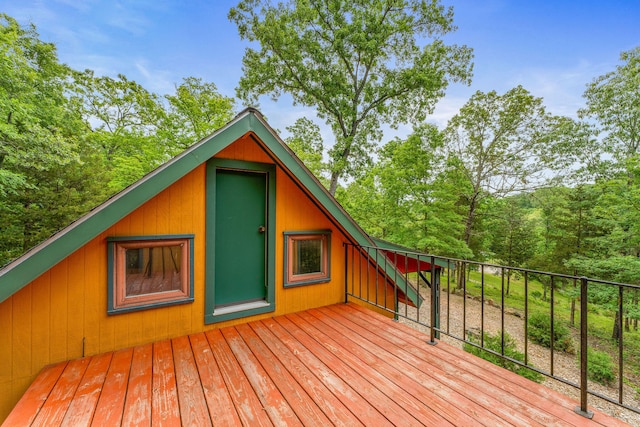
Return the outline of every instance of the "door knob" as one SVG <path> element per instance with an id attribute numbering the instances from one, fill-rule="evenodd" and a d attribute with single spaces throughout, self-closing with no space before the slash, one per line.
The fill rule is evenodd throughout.
<path id="1" fill-rule="evenodd" d="M 266 227 L 264 226 L 259 226 L 258 228 L 258 232 L 260 233 L 264 233 L 266 231 Z"/>

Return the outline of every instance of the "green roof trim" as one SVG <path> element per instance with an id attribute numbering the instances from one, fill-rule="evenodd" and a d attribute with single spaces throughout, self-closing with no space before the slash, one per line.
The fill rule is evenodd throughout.
<path id="1" fill-rule="evenodd" d="M 249 108 L 241 112 L 229 123 L 217 131 L 192 146 L 100 205 L 84 216 L 0 269 L 0 302 L 5 300 L 121 219 L 199 166 L 244 135 L 249 132 L 255 133 L 273 155 L 306 189 L 318 202 L 343 228 L 358 245 L 371 246 L 375 243 L 358 225 L 309 171 L 266 122 L 259 111 Z M 400 290 L 409 289 L 409 298 L 418 304 L 416 292 L 406 285 L 403 279 L 396 284 Z M 394 276 L 395 268 L 384 263 L 383 267 L 389 278 Z"/>
<path id="2" fill-rule="evenodd" d="M 8 264 L 0 270 L 0 303 L 12 295 L 98 235 L 150 199 L 197 167 L 250 130 L 248 116 L 240 116 L 210 136 L 202 140 L 184 152 L 145 176 L 100 205 L 78 220 Z M 211 139 L 215 139 L 216 144 L 207 144 Z"/>
<path id="3" fill-rule="evenodd" d="M 280 161 L 306 188 L 339 223 L 358 245 L 365 247 L 372 246 L 376 244 L 368 234 L 359 226 L 326 189 L 303 164 L 260 116 L 253 118 L 259 121 L 264 125 L 253 129 L 256 134 Z M 422 300 L 413 286 L 405 281 L 403 275 L 399 273 L 393 264 L 385 262 L 379 265 L 390 279 L 394 281 L 398 289 L 404 292 L 413 303 L 420 307 Z M 376 260 L 375 249 L 368 251 L 370 257 Z"/>

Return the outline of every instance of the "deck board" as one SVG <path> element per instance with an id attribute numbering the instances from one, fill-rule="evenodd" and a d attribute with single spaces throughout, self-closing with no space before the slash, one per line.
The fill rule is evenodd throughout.
<path id="1" fill-rule="evenodd" d="M 261 426 L 268 426 L 273 425 L 262 405 L 258 397 L 254 392 L 249 381 L 244 374 L 240 365 L 233 355 L 220 330 L 214 330 L 206 332 L 206 335 L 214 355 L 219 365 L 224 381 L 240 417 L 241 421 L 244 425 Z"/>
<path id="2" fill-rule="evenodd" d="M 558 419 L 571 425 L 580 425 L 627 426 L 627 424 L 615 418 L 606 416 L 600 413 L 585 425 L 585 418 L 572 411 L 578 403 L 568 397 L 536 383 L 521 376 L 516 375 L 486 361 L 449 345 L 437 344 L 445 354 L 441 357 L 436 357 L 427 350 L 432 346 L 426 343 L 424 334 L 409 327 L 401 328 L 384 328 L 384 334 L 396 336 L 399 342 L 405 342 L 410 337 L 417 340 L 416 346 L 407 348 L 431 365 L 442 366 L 443 360 L 455 360 L 455 366 L 468 372 L 475 378 L 484 382 L 486 387 L 480 390 L 496 389 L 496 393 L 504 393 L 503 401 L 510 402 L 521 399 L 527 407 L 538 412 L 542 409 Z M 363 325 L 372 325 L 382 326 L 378 319 L 369 317 L 367 310 L 357 306 L 352 306 L 355 310 L 341 311 L 347 318 L 356 316 Z M 538 415 L 531 414 L 533 420 L 539 420 L 550 426 L 547 415 L 542 418 Z M 339 310 L 340 306 L 331 306 L 330 310 Z M 448 376 L 456 373 L 448 371 Z"/>
<path id="3" fill-rule="evenodd" d="M 152 343 L 147 345 L 135 347 L 133 351 L 131 366 L 122 419 L 122 425 L 127 426 L 151 426 L 152 380 Z"/>
<path id="4" fill-rule="evenodd" d="M 248 325 L 252 330 L 272 352 L 277 359 L 281 361 L 295 380 L 318 406 L 320 410 L 330 418 L 335 424 L 354 426 L 362 425 L 356 416 L 351 412 L 347 408 L 340 399 L 330 391 L 326 384 L 318 380 L 314 375 L 310 368 L 305 364 L 270 331 L 268 327 L 261 322 L 256 322 Z"/>
<path id="5" fill-rule="evenodd" d="M 212 425 L 209 414 L 198 370 L 192 349 L 190 341 L 188 337 L 180 337 L 172 340 L 174 358 L 176 373 L 181 420 L 183 425 L 203 426 L 203 427 Z"/>
<path id="6" fill-rule="evenodd" d="M 4 425 L 79 425 L 252 425 L 296 425 L 315 426 L 334 425 L 469 426 L 624 426 L 623 422 L 596 411 L 592 421 L 572 412 L 577 402 L 545 387 L 523 378 L 442 342 L 434 346 L 427 343 L 428 337 L 422 333 L 353 304 L 340 304 L 158 342 L 67 362 L 45 368 L 15 407 Z"/>
<path id="7" fill-rule="evenodd" d="M 325 426 L 331 424 L 330 420 L 297 382 L 278 358 L 274 355 L 249 326 L 245 324 L 237 327 L 237 331 L 256 358 L 264 369 L 265 373 L 269 376 L 285 398 L 303 425 L 316 426 Z"/>
<path id="8" fill-rule="evenodd" d="M 329 368 L 320 360 L 284 327 L 274 319 L 270 319 L 263 322 L 288 348 L 292 352 L 308 367 L 318 380 L 325 384 L 334 395 L 343 402 L 358 418 L 365 426 L 374 425 L 379 426 L 392 425 L 383 415 L 373 408 L 369 402 L 355 390 L 351 387 L 358 385 L 345 381 L 340 375 Z M 369 390 L 368 384 L 360 384 L 362 390 Z"/>
<path id="9" fill-rule="evenodd" d="M 222 330 L 223 335 L 236 358 L 253 389 L 256 393 L 262 404 L 264 409 L 269 415 L 274 424 L 281 425 L 301 426 L 302 424 L 289 404 L 271 378 L 244 342 L 235 328 L 227 328 Z"/>
<path id="10" fill-rule="evenodd" d="M 341 327 L 340 323 L 333 321 L 331 317 L 319 311 L 304 313 L 305 320 L 312 317 L 320 320 L 326 324 L 324 327 L 315 323 L 318 328 L 326 329 L 330 327 L 336 332 L 332 333 L 328 329 L 325 333 L 330 334 L 341 345 L 347 345 L 350 341 L 360 346 L 365 352 L 354 350 L 363 356 L 362 362 L 368 365 L 373 365 L 377 366 L 381 374 L 390 379 L 407 392 L 406 397 L 413 396 L 434 418 L 439 414 L 447 414 L 428 421 L 433 425 L 468 425 L 477 422 L 466 412 L 451 405 L 452 399 L 457 396 L 449 394 L 442 396 L 448 392 L 443 389 L 433 390 L 423 386 L 412 372 L 412 366 L 404 367 L 399 365 L 397 360 L 388 360 L 380 354 L 380 348 L 370 341 L 360 336 L 352 334 L 352 330 Z"/>
<path id="11" fill-rule="evenodd" d="M 71 361 L 66 365 L 64 370 L 47 399 L 42 406 L 33 422 L 32 426 L 42 426 L 61 425 L 66 412 L 70 405 L 74 394 L 91 359 L 85 359 L 79 359 Z"/>
<path id="12" fill-rule="evenodd" d="M 298 323 L 293 323 L 289 317 L 281 317 L 276 320 L 288 329 L 294 337 L 312 352 L 322 362 L 353 387 L 354 391 L 367 390 L 369 392 L 360 394 L 369 404 L 380 412 L 390 422 L 395 425 L 418 426 L 419 424 L 415 418 L 394 400 L 388 397 L 389 385 L 386 381 L 382 383 L 375 383 L 371 377 L 374 369 L 363 364 L 350 365 L 337 356 L 338 347 L 330 349 L 325 347 L 303 331 Z"/>
<path id="13" fill-rule="evenodd" d="M 173 359 L 173 352 L 171 342 L 168 340 L 157 342 L 153 346 L 152 409 L 152 419 L 154 426 L 174 426 L 180 424 L 180 409 L 178 404 L 176 375 L 176 371 Z"/>
<path id="14" fill-rule="evenodd" d="M 112 353 L 108 353 L 92 357 L 82 380 L 71 402 L 63 420 L 62 425 L 72 427 L 80 425 L 89 425 L 91 421 L 106 375 L 112 357 Z"/>
<path id="15" fill-rule="evenodd" d="M 369 352 L 363 347 L 358 348 L 355 341 L 347 337 L 349 331 L 341 331 L 344 335 L 334 333 L 317 322 L 316 318 L 306 313 L 294 316 L 300 318 L 297 324 L 304 330 L 311 334 L 321 336 L 325 347 L 350 366 L 370 368 L 362 370 L 359 374 L 366 377 L 368 381 L 375 385 L 391 399 L 398 398 L 398 403 L 406 413 L 397 414 L 407 420 L 407 425 L 415 424 L 420 425 L 454 425 L 429 407 L 427 398 L 422 401 L 415 397 L 415 393 L 407 391 L 415 389 L 415 383 L 411 382 L 410 378 L 391 367 L 384 359 L 375 355 L 375 350 Z M 411 418 L 415 418 L 415 423 Z"/>
<path id="16" fill-rule="evenodd" d="M 4 423 L 9 426 L 13 425 L 17 426 L 24 425 L 30 425 L 38 414 L 65 368 L 67 362 L 45 367 L 23 396 L 20 403 L 10 414 Z"/>
<path id="17" fill-rule="evenodd" d="M 475 418 L 480 419 L 482 423 L 489 426 L 498 425 L 523 425 L 527 423 L 539 426 L 553 421 L 542 413 L 538 413 L 536 417 L 527 418 L 522 412 L 531 409 L 512 399 L 499 399 L 483 391 L 490 389 L 489 384 L 478 380 L 472 372 L 462 369 L 448 360 L 435 357 L 425 358 L 419 346 L 429 346 L 429 344 L 418 342 L 411 346 L 401 347 L 408 341 L 397 338 L 393 335 L 381 330 L 375 322 L 367 322 L 360 318 L 354 317 L 343 322 L 350 320 L 354 322 L 353 326 L 360 334 L 369 332 L 373 343 L 380 348 L 384 348 L 397 358 L 396 363 L 417 378 L 425 378 L 425 375 L 432 375 L 435 381 L 424 381 L 420 382 L 434 394 L 443 394 L 443 398 L 450 402 L 456 402 L 456 409 L 466 413 L 473 413 Z M 512 411 L 504 411 L 504 406 L 511 406 Z"/>
<path id="18" fill-rule="evenodd" d="M 113 353 L 110 366 L 107 372 L 101 395 L 98 400 L 92 423 L 92 425 L 98 426 L 120 426 L 122 419 L 122 411 L 125 400 L 127 387 L 133 354 L 133 349 L 125 349 Z"/>
<path id="19" fill-rule="evenodd" d="M 193 335 L 190 338 L 191 344 L 199 373 L 210 418 L 217 421 L 220 425 L 229 426 L 241 426 L 242 424 L 225 384 L 216 360 L 213 356 L 212 352 L 205 335 L 202 333 Z"/>

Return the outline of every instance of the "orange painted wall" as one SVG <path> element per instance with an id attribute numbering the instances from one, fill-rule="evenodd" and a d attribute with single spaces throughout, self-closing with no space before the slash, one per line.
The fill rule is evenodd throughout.
<path id="1" fill-rule="evenodd" d="M 4 419 L 31 382 L 44 366 L 57 362 L 133 346 L 219 327 L 341 302 L 344 298 L 344 243 L 348 239 L 322 212 L 281 168 L 276 169 L 276 312 L 209 325 L 204 324 L 205 266 L 205 196 L 206 168 L 203 164 L 159 194 L 0 304 L 0 422 Z M 157 235 L 163 234 L 194 234 L 194 303 L 107 316 L 107 261 L 106 238 L 110 236 Z M 331 228 L 331 282 L 284 289 L 283 284 L 284 231 L 314 230 Z M 217 157 L 268 163 L 274 162 L 255 141 L 245 136 L 220 153 Z"/>

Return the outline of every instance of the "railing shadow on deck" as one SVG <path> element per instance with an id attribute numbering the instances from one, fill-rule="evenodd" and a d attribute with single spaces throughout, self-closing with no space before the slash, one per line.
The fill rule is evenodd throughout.
<path id="1" fill-rule="evenodd" d="M 442 336 L 455 340 L 573 387 L 579 391 L 580 404 L 574 410 L 587 418 L 593 416 L 588 407 L 588 394 L 640 414 L 640 354 L 629 344 L 629 339 L 639 340 L 637 315 L 639 309 L 640 286 L 562 274 L 457 259 L 381 247 L 345 244 L 345 299 L 356 298 L 391 313 L 398 319 L 405 319 L 426 329 L 430 343 L 435 345 Z M 615 365 L 615 387 L 608 387 L 606 392 L 595 390 L 595 383 L 587 377 L 590 349 L 603 342 L 609 349 L 609 354 Z M 529 331 L 531 318 L 540 314 L 547 320 L 546 367 L 534 366 L 530 359 L 534 342 Z M 573 373 L 559 372 L 555 365 L 563 352 L 557 345 L 561 328 L 569 328 L 572 342 L 576 340 Z M 519 350 L 523 357 L 513 358 L 504 353 L 509 333 L 504 325 L 509 315 L 521 318 L 522 329 L 514 332 L 522 338 Z M 493 316 L 492 323 L 496 322 L 496 310 L 499 317 L 499 350 L 486 346 L 485 337 L 490 331 L 486 325 L 489 316 Z M 593 336 L 594 328 L 602 328 L 608 322 L 613 332 L 610 339 Z M 387 282 L 396 284 L 392 297 L 381 291 Z"/>

